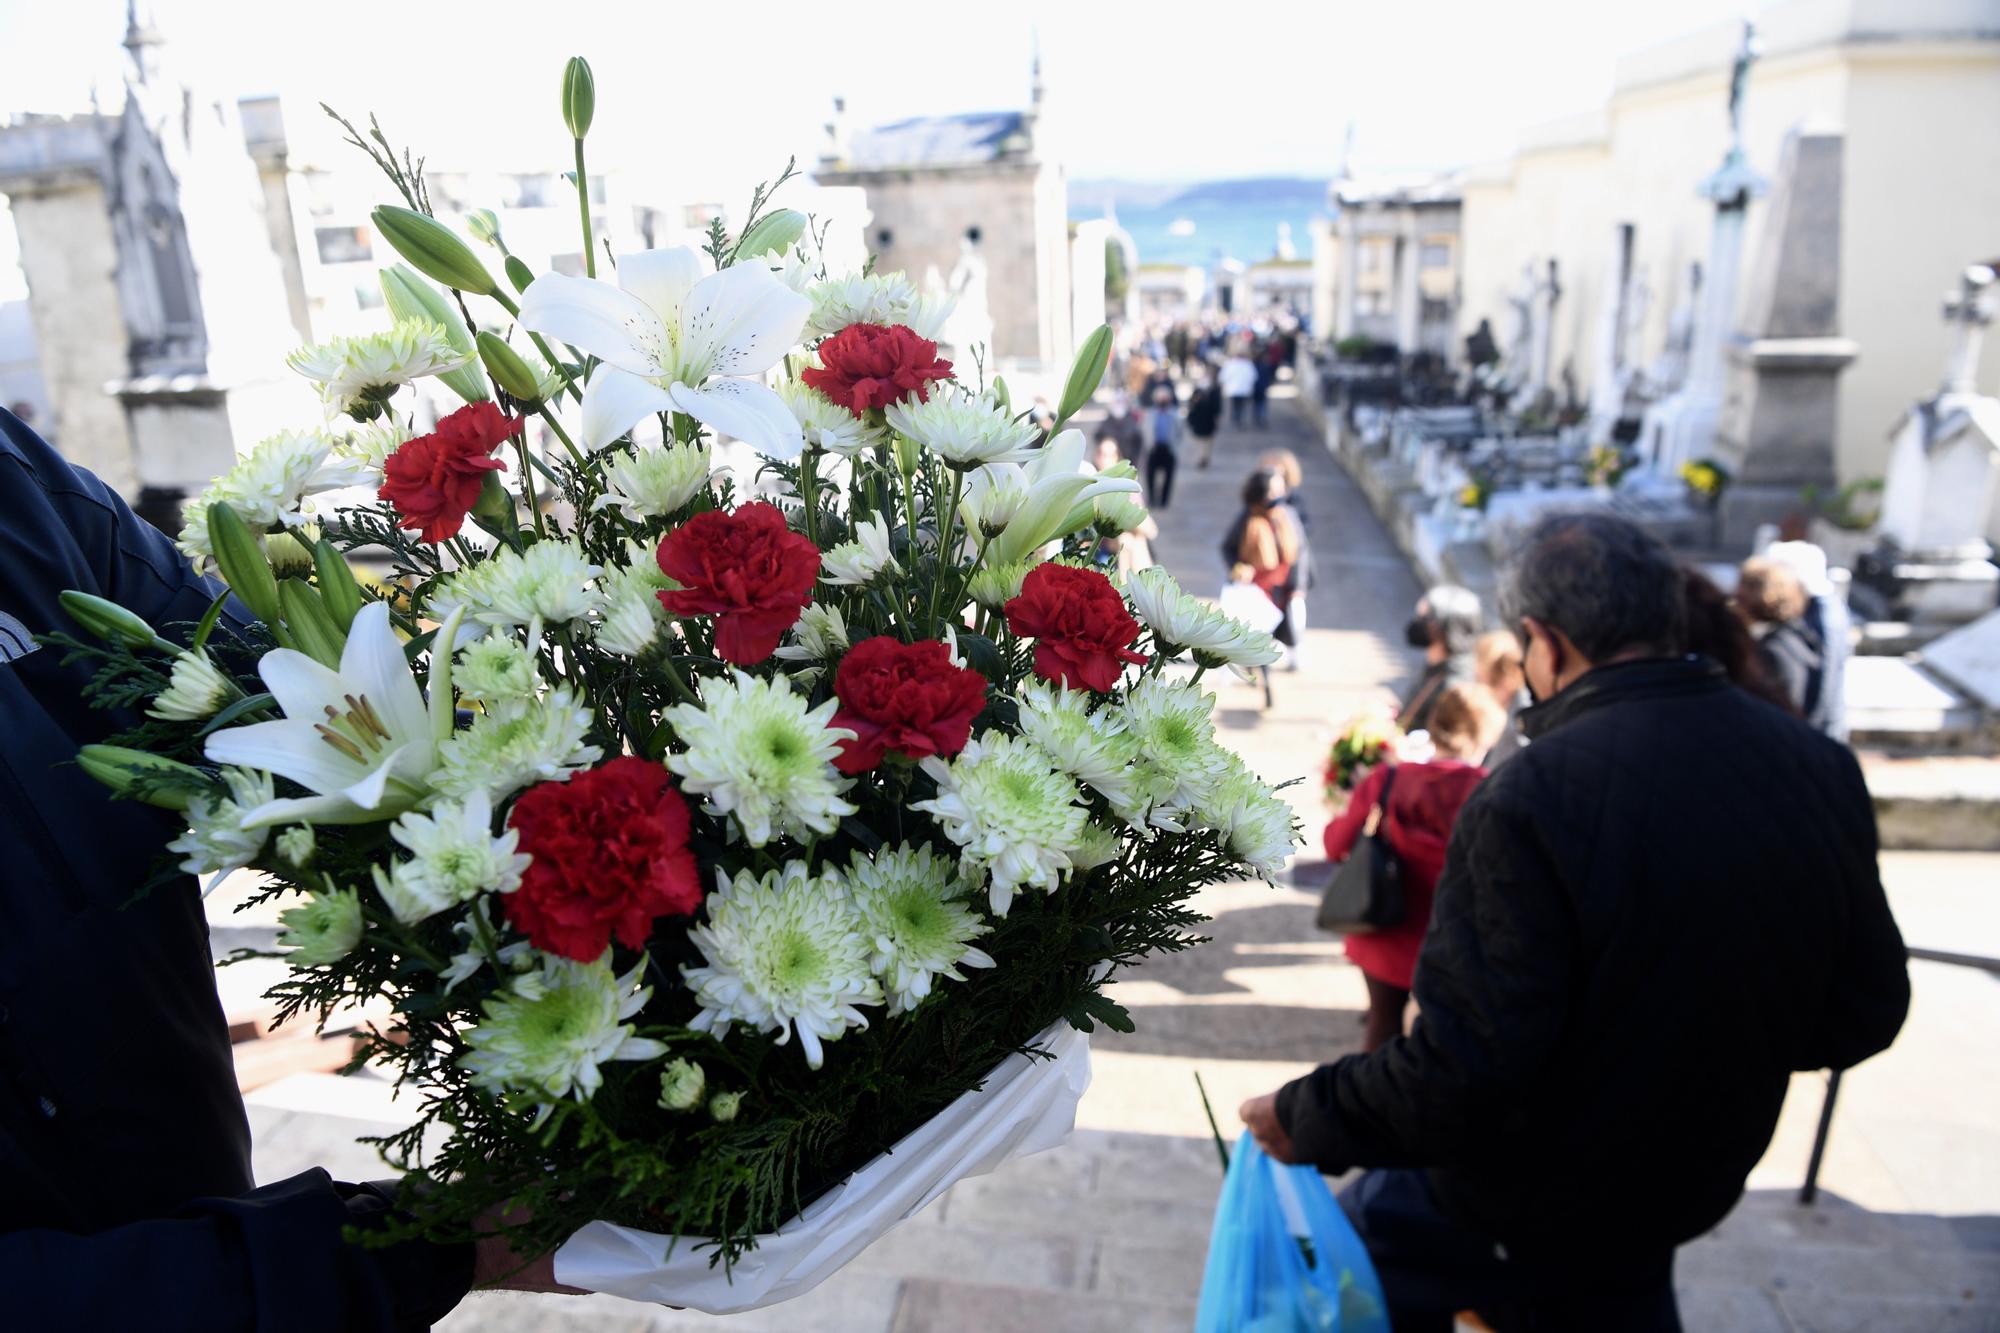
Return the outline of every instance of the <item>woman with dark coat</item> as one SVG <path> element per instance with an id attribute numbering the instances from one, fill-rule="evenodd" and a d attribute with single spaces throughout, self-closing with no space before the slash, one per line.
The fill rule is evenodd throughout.
<path id="1" fill-rule="evenodd" d="M 1346 955 L 1365 976 L 1369 1002 L 1363 1050 L 1371 1052 L 1402 1033 L 1418 953 L 1430 920 L 1432 899 L 1457 814 L 1486 772 L 1475 763 L 1497 736 L 1505 717 L 1482 686 L 1458 683 L 1443 690 L 1431 710 L 1429 729 L 1436 755 L 1430 762 L 1381 765 L 1361 782 L 1342 814 L 1324 830 L 1325 853 L 1331 861 L 1344 861 L 1351 853 L 1387 785 L 1391 794 L 1381 830 L 1399 860 L 1408 909 L 1402 924 L 1345 936 Z"/>

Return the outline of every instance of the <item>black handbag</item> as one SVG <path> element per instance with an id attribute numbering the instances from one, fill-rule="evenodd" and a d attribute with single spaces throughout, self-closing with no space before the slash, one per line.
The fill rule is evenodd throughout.
<path id="1" fill-rule="evenodd" d="M 1380 796 L 1351 854 L 1337 869 L 1319 904 L 1316 923 L 1320 929 L 1342 934 L 1363 933 L 1403 924 L 1407 915 L 1407 901 L 1400 859 L 1389 843 L 1384 828 L 1396 770 L 1392 767 L 1386 776 Z"/>

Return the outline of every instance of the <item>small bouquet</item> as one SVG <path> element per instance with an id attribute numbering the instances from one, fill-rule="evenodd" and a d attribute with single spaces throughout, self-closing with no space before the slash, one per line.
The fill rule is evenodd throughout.
<path id="1" fill-rule="evenodd" d="M 1461 486 L 1457 494 L 1457 504 L 1462 509 L 1482 513 L 1486 510 L 1493 494 L 1493 486 L 1491 478 L 1482 473 L 1475 473 Z"/>
<path id="2" fill-rule="evenodd" d="M 325 418 L 260 443 L 191 504 L 179 545 L 228 581 L 199 624 L 151 626 L 114 604 L 72 593 L 71 616 L 97 637 L 51 636 L 99 665 L 92 697 L 144 718 L 82 763 L 121 794 L 185 812 L 179 869 L 209 877 L 251 867 L 284 902 L 282 1015 L 310 1019 L 360 1000 L 385 1000 L 398 1017 L 366 1049 L 419 1104 L 419 1122 L 378 1145 L 416 1180 L 414 1222 L 379 1237 L 465 1238 L 499 1215 L 519 1253 L 557 1252 L 559 1277 L 724 1310 L 797 1294 L 962 1175 L 1061 1138 L 1081 1089 L 1082 1032 L 1132 1022 L 1102 988 L 1120 968 L 1198 943 L 1188 899 L 1203 884 L 1277 872 L 1298 840 L 1289 806 L 1216 739 L 1203 672 L 1272 659 L 1273 644 L 1147 569 L 1121 589 L 1083 557 L 1142 518 L 1133 479 L 1085 470 L 1081 434 L 1061 429 L 1102 375 L 1108 328 L 1085 340 L 1048 440 L 1000 384 L 970 385 L 932 340 L 947 311 L 895 274 L 828 275 L 814 260 L 808 219 L 758 190 L 736 235 L 713 223 L 703 246 L 627 253 L 598 273 L 583 206 L 585 276 L 534 273 L 508 255 L 505 285 L 429 206 L 420 171 L 374 153 L 403 197 L 374 221 L 408 264 L 383 272 L 391 328 L 298 351 L 291 364 L 318 387 Z M 592 84 L 579 60 L 563 85 L 581 192 Z M 437 377 L 464 405 L 422 430 L 404 390 Z M 748 476 L 719 470 L 712 444 L 724 432 L 757 453 Z M 473 235 L 500 245 L 491 215 L 473 214 Z"/>
<path id="3" fill-rule="evenodd" d="M 1705 458 L 1683 464 L 1679 470 L 1680 478 L 1691 493 L 1706 506 L 1713 508 L 1730 482 L 1730 474 L 1721 464 L 1712 459 Z"/>
<path id="4" fill-rule="evenodd" d="M 1588 455 L 1586 468 L 1589 485 L 1614 490 L 1633 466 L 1632 456 L 1616 445 L 1598 445 L 1591 448 Z"/>
<path id="5" fill-rule="evenodd" d="M 1344 807 L 1352 792 L 1376 767 L 1397 757 L 1397 749 L 1405 735 L 1392 717 L 1381 711 L 1358 714 L 1345 723 L 1330 749 L 1323 779 L 1323 789 L 1327 803 L 1336 813 Z"/>

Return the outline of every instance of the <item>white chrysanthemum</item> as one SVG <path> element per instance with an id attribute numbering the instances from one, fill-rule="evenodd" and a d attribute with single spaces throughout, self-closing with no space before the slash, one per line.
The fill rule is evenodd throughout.
<path id="1" fill-rule="evenodd" d="M 438 748 L 439 766 L 432 783 L 444 795 L 462 797 L 482 791 L 495 803 L 538 781 L 566 779 L 572 772 L 596 764 L 603 751 L 585 741 L 593 719 L 591 709 L 580 704 L 567 684 L 548 695 L 502 713 L 488 713 L 476 718 L 470 728 L 457 732 Z"/>
<path id="2" fill-rule="evenodd" d="M 830 603 L 814 603 L 806 607 L 791 631 L 792 643 L 778 648 L 774 655 L 781 660 L 794 662 L 827 661 L 837 656 L 849 646 L 849 638 L 843 617 L 837 605 Z"/>
<path id="3" fill-rule="evenodd" d="M 299 348 L 286 358 L 288 366 L 317 383 L 329 413 L 354 412 L 365 419 L 377 415 L 381 406 L 399 387 L 420 378 L 459 369 L 471 360 L 470 354 L 455 350 L 444 327 L 424 319 L 399 320 L 388 332 L 330 339 L 323 343 Z"/>
<path id="4" fill-rule="evenodd" d="M 320 528 L 316 523 L 306 522 L 295 528 L 272 533 L 263 537 L 261 543 L 263 554 L 272 567 L 274 575 L 280 580 L 292 576 L 305 577 L 314 567 L 312 546 L 320 537 Z"/>
<path id="5" fill-rule="evenodd" d="M 1301 840 L 1291 807 L 1233 756 L 1229 771 L 1191 815 L 1193 823 L 1217 832 L 1226 851 L 1240 859 L 1267 880 L 1277 875 Z"/>
<path id="6" fill-rule="evenodd" d="M 727 1091 L 713 1094 L 709 1100 L 708 1109 L 712 1119 L 718 1123 L 731 1123 L 738 1117 L 745 1094 L 741 1091 Z"/>
<path id="7" fill-rule="evenodd" d="M 709 680 L 702 705 L 684 704 L 665 710 L 664 717 L 688 749 L 665 757 L 665 766 L 682 777 L 686 790 L 703 795 L 710 813 L 733 816 L 750 846 L 760 848 L 778 836 L 806 837 L 833 833 L 842 818 L 858 809 L 840 795 L 849 784 L 832 765 L 841 741 L 856 733 L 827 725 L 839 704 L 831 699 L 811 710 L 785 679 L 759 680 L 737 670 L 731 681 Z"/>
<path id="8" fill-rule="evenodd" d="M 866 857 L 857 853 L 847 872 L 833 872 L 827 879 L 844 879 L 874 951 L 869 962 L 882 985 L 891 1017 L 911 1010 L 930 994 L 935 977 L 963 980 L 959 967 L 989 968 L 995 960 L 969 942 L 991 930 L 964 900 L 976 887 L 957 866 L 933 855 L 932 848 L 904 845 Z"/>
<path id="9" fill-rule="evenodd" d="M 312 858 L 316 850 L 316 836 L 311 824 L 290 827 L 277 834 L 275 841 L 275 848 L 279 856 L 295 869 L 302 869 Z"/>
<path id="10" fill-rule="evenodd" d="M 669 1061 L 662 1070 L 660 1095 L 657 1103 L 662 1109 L 678 1112 L 691 1111 L 702 1105 L 706 1091 L 706 1080 L 702 1068 L 694 1062 L 683 1058 Z"/>
<path id="11" fill-rule="evenodd" d="M 762 877 L 740 871 L 733 880 L 718 870 L 718 890 L 705 901 L 706 923 L 687 932 L 706 960 L 704 967 L 683 966 L 682 973 L 701 1010 L 688 1027 L 722 1037 L 737 1023 L 777 1036 L 781 1046 L 796 1033 L 810 1069 L 823 1066 L 823 1042 L 837 1040 L 847 1029 L 868 1026 L 858 1006 L 880 1004 L 884 997 L 870 966 L 870 951 L 861 917 L 841 882 L 811 877 L 803 863 L 794 861 Z"/>
<path id="12" fill-rule="evenodd" d="M 1072 854 L 1074 871 L 1086 871 L 1119 859 L 1124 850 L 1123 839 L 1117 830 L 1094 821 L 1086 825 L 1080 849 Z"/>
<path id="13" fill-rule="evenodd" d="M 349 459 L 333 457 L 335 440 L 321 432 L 285 432 L 265 438 L 185 506 L 177 546 L 187 556 L 198 559 L 212 556 L 213 549 L 207 529 L 209 508 L 216 503 L 228 503 L 254 532 L 304 523 L 300 507 L 304 496 L 366 483 L 374 478 L 366 467 Z"/>
<path id="14" fill-rule="evenodd" d="M 1140 785 L 1148 807 L 1145 816 L 1151 818 L 1153 806 L 1176 810 L 1198 807 L 1228 773 L 1234 756 L 1214 741 L 1213 697 L 1191 683 L 1170 684 L 1151 676 L 1132 688 L 1122 708 L 1126 729 L 1136 742 L 1141 773 Z M 1130 819 L 1137 812 L 1129 809 L 1121 811 Z"/>
<path id="15" fill-rule="evenodd" d="M 825 582 L 835 585 L 865 586 L 884 573 L 896 576 L 902 572 L 891 554 L 888 525 L 879 514 L 858 521 L 853 530 L 853 540 L 830 547 L 822 553 L 822 577 Z"/>
<path id="16" fill-rule="evenodd" d="M 187 809 L 188 829 L 168 845 L 168 850 L 186 854 L 179 867 L 187 873 L 200 875 L 246 867 L 262 852 L 270 831 L 268 825 L 245 827 L 246 813 L 275 800 L 274 783 L 270 774 L 242 767 L 224 767 L 220 774 L 229 796 L 201 795 L 191 800 Z"/>
<path id="17" fill-rule="evenodd" d="M 1093 501 L 1096 520 L 1100 532 L 1120 534 L 1132 532 L 1142 527 L 1149 518 L 1149 511 L 1139 498 L 1128 493 L 1113 493 L 1097 496 Z"/>
<path id="18" fill-rule="evenodd" d="M 603 571 L 586 556 L 575 541 L 548 540 L 529 546 L 524 554 L 503 546 L 486 559 L 461 570 L 449 579 L 434 601 L 431 614 L 442 615 L 460 604 L 467 608 L 468 618 L 486 626 L 505 629 L 567 624 L 582 619 L 600 607 L 603 598 L 592 582 Z"/>
<path id="19" fill-rule="evenodd" d="M 649 448 L 637 447 L 603 455 L 602 470 L 608 491 L 592 502 L 592 510 L 615 507 L 634 519 L 660 518 L 676 514 L 707 487 L 713 470 L 709 447 L 705 444 L 676 444 Z"/>
<path id="20" fill-rule="evenodd" d="M 1192 651 L 1200 665 L 1211 667 L 1267 665 L 1277 661 L 1281 652 L 1270 634 L 1255 630 L 1221 612 L 1218 608 L 1187 595 L 1164 568 L 1155 566 L 1135 572 L 1126 588 L 1139 618 L 1150 628 L 1161 645 Z"/>
<path id="21" fill-rule="evenodd" d="M 1062 771 L 1100 791 L 1115 804 L 1130 803 L 1133 787 L 1132 766 L 1137 756 L 1137 744 L 1127 732 L 1122 714 L 1109 706 L 1092 710 L 1093 697 L 1089 692 L 1036 683 L 1020 690 L 1018 724 L 1020 733 L 1040 747 Z"/>
<path id="22" fill-rule="evenodd" d="M 349 954 L 359 942 L 364 930 L 362 908 L 356 891 L 346 891 L 310 894 L 305 904 L 289 908 L 279 914 L 278 920 L 282 928 L 276 944 L 289 950 L 285 960 L 293 966 L 321 966 L 335 963 Z"/>
<path id="23" fill-rule="evenodd" d="M 918 295 L 905 309 L 901 322 L 925 339 L 937 340 L 956 307 L 956 296 L 945 293 Z"/>
<path id="24" fill-rule="evenodd" d="M 467 944 L 466 948 L 452 955 L 446 968 L 438 973 L 447 995 L 492 960 L 505 975 L 519 974 L 536 966 L 539 956 L 528 941 L 518 940 L 501 947 L 490 956 L 482 942 L 494 938 L 495 929 L 489 908 L 491 898 L 474 899 L 471 909 L 459 920 L 452 923 L 452 933 Z"/>
<path id="25" fill-rule="evenodd" d="M 642 542 L 628 542 L 625 552 L 625 563 L 608 571 L 601 583 L 604 605 L 592 639 L 601 649 L 627 657 L 638 657 L 656 643 L 670 620 L 657 594 L 677 585 L 661 571 L 650 547 Z"/>
<path id="26" fill-rule="evenodd" d="M 806 294 L 814 304 L 807 328 L 807 336 L 829 336 L 853 324 L 893 325 L 905 322 L 918 295 L 907 277 L 898 272 L 847 276 L 816 283 Z"/>
<path id="27" fill-rule="evenodd" d="M 511 827 L 496 838 L 491 831 L 492 805 L 484 791 L 471 793 L 461 802 L 441 799 L 428 813 L 408 812 L 391 826 L 391 837 L 411 854 L 408 860 L 397 862 L 387 874 L 379 864 L 372 867 L 377 889 L 398 920 L 411 925 L 448 908 L 488 892 L 507 893 L 517 888 L 531 857 L 516 852 L 520 834 Z"/>
<path id="28" fill-rule="evenodd" d="M 974 573 L 967 586 L 967 595 L 978 605 L 990 611 L 1000 611 L 1008 601 L 1020 596 L 1026 576 L 1038 561 L 1017 561 L 985 564 Z"/>
<path id="29" fill-rule="evenodd" d="M 651 1060 L 664 1054 L 667 1048 L 658 1041 L 637 1037 L 628 1019 L 639 1012 L 650 996 L 650 987 L 636 985 L 647 964 L 642 960 L 624 976 L 613 975 L 608 952 L 591 964 L 545 955 L 541 970 L 516 976 L 509 988 L 483 1001 L 484 1019 L 465 1035 L 468 1051 L 459 1059 L 477 1085 L 495 1093 L 522 1092 L 546 1104 L 566 1096 L 586 1102 L 602 1084 L 601 1064 L 614 1060 Z"/>
<path id="30" fill-rule="evenodd" d="M 867 449 L 882 442 L 882 432 L 843 406 L 833 403 L 817 391 L 799 381 L 788 381 L 777 386 L 777 392 L 800 425 L 807 445 L 850 459 Z"/>
<path id="31" fill-rule="evenodd" d="M 172 668 L 168 687 L 160 693 L 146 711 L 149 716 L 166 720 L 192 722 L 208 718 L 235 693 L 235 688 L 212 663 L 203 649 L 181 652 Z"/>
<path id="32" fill-rule="evenodd" d="M 532 700 L 540 687 L 534 656 L 520 642 L 510 636 L 489 635 L 459 649 L 452 683 L 461 697 L 480 702 L 490 712 L 514 709 Z"/>
<path id="33" fill-rule="evenodd" d="M 912 803 L 910 808 L 933 814 L 947 835 L 990 874 L 990 904 L 995 915 L 1006 916 L 1017 888 L 1030 885 L 1051 893 L 1058 887 L 1060 875 L 1072 867 L 1071 853 L 1081 848 L 1087 818 L 1076 783 L 1058 770 L 1048 755 L 1028 740 L 990 732 L 973 740 L 948 764 L 931 756 L 920 764 L 939 786 L 936 799 Z"/>
<path id="34" fill-rule="evenodd" d="M 982 465 L 1028 458 L 1040 433 L 1032 420 L 1015 420 L 1004 407 L 988 398 L 967 396 L 941 391 L 932 393 L 927 402 L 909 400 L 886 407 L 885 418 L 895 431 L 938 454 L 951 468 L 963 470 Z"/>
<path id="35" fill-rule="evenodd" d="M 414 437 L 409 428 L 392 415 L 379 421 L 356 425 L 346 430 L 334 448 L 334 456 L 367 468 L 378 477 L 383 470 L 387 457 Z"/>

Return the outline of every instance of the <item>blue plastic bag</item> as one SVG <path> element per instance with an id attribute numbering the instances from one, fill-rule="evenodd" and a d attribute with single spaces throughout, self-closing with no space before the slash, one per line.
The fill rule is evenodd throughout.
<path id="1" fill-rule="evenodd" d="M 1281 1166 L 1270 1159 L 1246 1132 L 1236 1145 L 1217 1206 L 1195 1333 L 1390 1333 L 1383 1294 L 1365 1248 L 1320 1175 L 1308 1166 Z"/>

